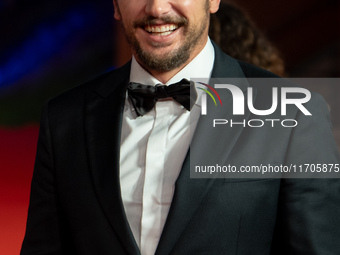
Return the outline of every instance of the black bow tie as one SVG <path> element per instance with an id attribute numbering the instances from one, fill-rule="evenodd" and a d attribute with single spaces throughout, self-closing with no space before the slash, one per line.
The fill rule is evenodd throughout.
<path id="1" fill-rule="evenodd" d="M 182 105 L 189 111 L 190 111 L 196 101 L 197 95 L 195 87 L 194 82 L 183 79 L 179 82 L 168 86 L 164 85 L 157 85 L 155 86 L 139 84 L 139 83 L 130 82 L 128 86 L 128 94 L 131 101 L 135 109 L 138 116 L 142 116 L 151 110 L 155 105 L 158 99 L 173 97 L 172 98 L 176 101 Z"/>

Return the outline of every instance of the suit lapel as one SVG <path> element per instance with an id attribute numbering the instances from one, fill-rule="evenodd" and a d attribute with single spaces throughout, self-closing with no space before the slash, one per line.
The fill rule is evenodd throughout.
<path id="1" fill-rule="evenodd" d="M 102 208 L 107 218 L 128 254 L 139 254 L 139 250 L 134 240 L 134 238 L 126 218 L 120 192 L 119 173 L 120 140 L 122 116 L 124 106 L 126 87 L 128 81 L 130 66 L 128 65 L 121 69 L 120 74 L 116 75 L 112 74 L 103 81 L 97 86 L 96 91 L 89 91 L 86 97 L 85 120 L 86 138 L 89 162 L 93 181 L 94 188 L 98 197 Z"/>
<path id="2" fill-rule="evenodd" d="M 214 130 L 212 126 L 212 119 L 219 118 L 232 119 L 235 121 L 240 121 L 249 117 L 249 112 L 246 112 L 244 116 L 232 116 L 232 107 L 224 106 L 232 103 L 232 94 L 226 90 L 220 90 L 218 91 L 223 103 L 223 107 L 215 107 L 212 100 L 208 101 L 208 114 L 205 116 L 201 116 L 194 134 L 190 149 L 183 164 L 181 172 L 175 184 L 175 191 L 172 203 L 156 253 L 156 255 L 161 255 L 172 254 L 172 250 L 175 246 L 181 235 L 188 225 L 191 218 L 200 205 L 205 196 L 216 180 L 216 178 L 190 178 L 190 167 L 205 165 L 214 165 L 218 164 L 223 166 L 243 129 L 242 124 L 232 128 L 219 127 L 219 130 Z M 212 74 L 213 78 L 221 77 L 232 78 L 245 78 L 240 66 L 236 60 L 226 55 L 215 45 L 215 63 Z M 244 79 L 242 79 L 243 84 L 238 84 L 239 88 L 244 91 L 248 86 Z"/>

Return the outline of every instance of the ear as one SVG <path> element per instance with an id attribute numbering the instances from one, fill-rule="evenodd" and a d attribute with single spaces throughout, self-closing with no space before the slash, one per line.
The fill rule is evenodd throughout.
<path id="1" fill-rule="evenodd" d="M 121 16 L 117 1 L 118 0 L 113 0 L 114 10 L 114 18 L 117 20 L 121 20 Z"/>
<path id="2" fill-rule="evenodd" d="M 210 2 L 210 13 L 216 13 L 218 11 L 220 3 L 220 0 L 209 0 Z"/>

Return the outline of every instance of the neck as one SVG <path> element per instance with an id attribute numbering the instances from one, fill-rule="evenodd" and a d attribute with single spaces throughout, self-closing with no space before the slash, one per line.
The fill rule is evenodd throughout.
<path id="1" fill-rule="evenodd" d="M 174 76 L 187 65 L 190 61 L 189 62 L 179 68 L 174 69 L 166 72 L 160 72 L 152 70 L 145 69 L 150 73 L 150 74 L 162 83 L 165 84 Z"/>

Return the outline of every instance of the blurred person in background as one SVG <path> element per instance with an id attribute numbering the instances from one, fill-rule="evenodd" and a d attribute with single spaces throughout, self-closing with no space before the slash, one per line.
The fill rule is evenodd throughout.
<path id="1" fill-rule="evenodd" d="M 247 14 L 240 8 L 232 4 L 221 2 L 219 11 L 216 13 L 211 15 L 209 34 L 210 38 L 226 53 L 232 57 L 270 71 L 282 77 L 284 73 L 284 63 L 280 56 L 278 51 L 257 27 Z"/>

